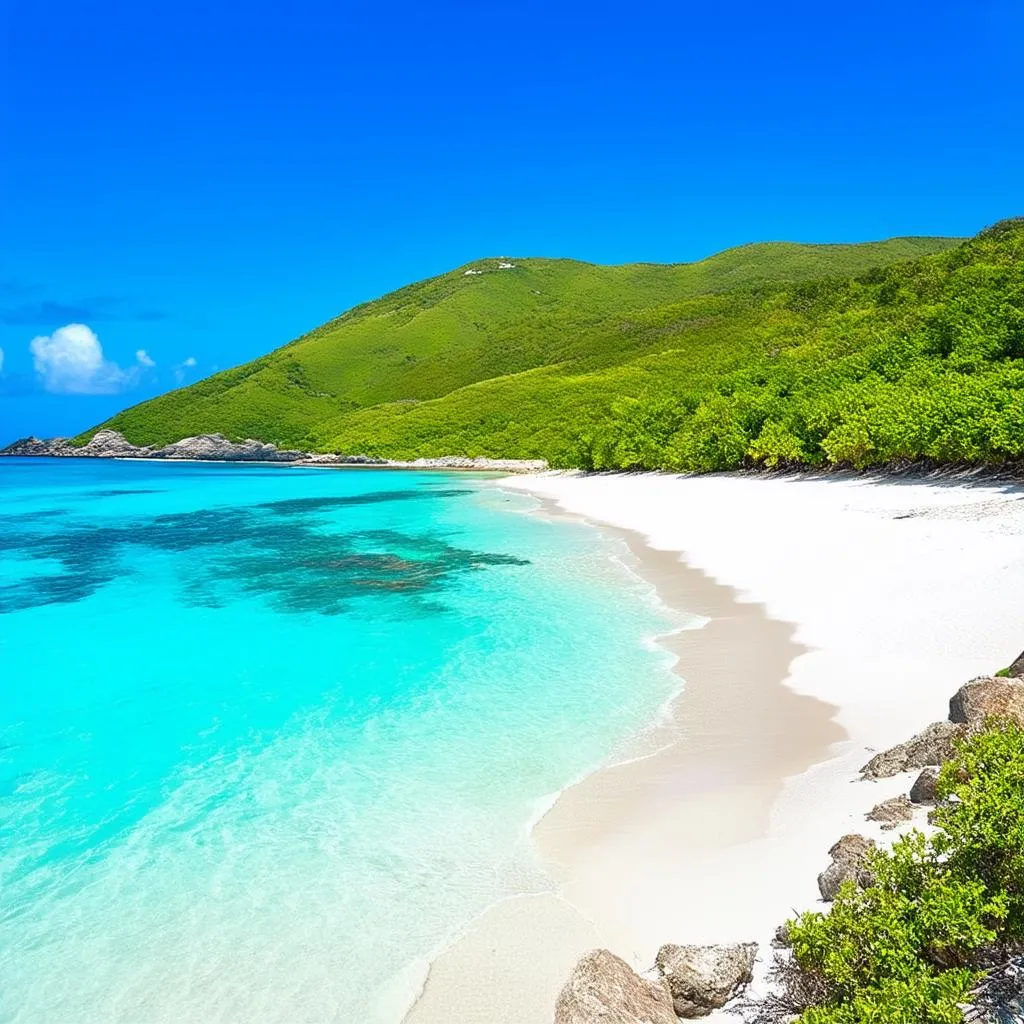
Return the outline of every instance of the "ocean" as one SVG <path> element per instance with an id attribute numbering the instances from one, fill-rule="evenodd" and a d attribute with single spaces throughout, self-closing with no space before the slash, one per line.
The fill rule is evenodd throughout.
<path id="1" fill-rule="evenodd" d="M 581 523 L 529 514 L 537 503 L 478 475 L 87 460 L 0 460 L 0 1021 L 22 1024 L 291 1024 L 331 1022 L 398 1024 L 431 956 L 496 899 L 554 888 L 529 843 L 530 824 L 561 788 L 608 760 L 652 720 L 679 684 L 668 655 L 652 638 L 682 625 L 630 569 L 623 543 Z"/>

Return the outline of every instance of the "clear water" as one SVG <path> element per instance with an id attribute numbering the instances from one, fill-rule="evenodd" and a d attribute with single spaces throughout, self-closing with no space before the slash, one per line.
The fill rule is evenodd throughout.
<path id="1" fill-rule="evenodd" d="M 495 899 L 551 887 L 528 842 L 528 823 L 542 800 L 610 756 L 624 739 L 648 722 L 675 685 L 667 656 L 648 639 L 674 625 L 622 562 L 616 543 L 583 526 L 526 515 L 533 502 L 470 476 L 374 471 L 290 470 L 272 467 L 3 460 L 0 474 L 0 1020 L 39 1024 L 396 1022 L 412 969 Z"/>

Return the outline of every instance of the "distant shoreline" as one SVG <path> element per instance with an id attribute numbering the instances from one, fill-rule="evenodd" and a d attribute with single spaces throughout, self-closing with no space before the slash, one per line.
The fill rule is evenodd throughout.
<path id="1" fill-rule="evenodd" d="M 76 446 L 67 438 L 59 437 L 45 440 L 33 437 L 23 438 L 0 450 L 0 458 L 107 459 L 129 461 L 175 462 L 277 465 L 288 467 L 333 468 L 372 468 L 519 473 L 543 472 L 549 468 L 547 461 L 451 456 L 410 460 L 389 460 L 359 455 L 347 456 L 279 449 L 273 444 L 250 439 L 235 443 L 217 433 L 188 437 L 160 448 L 134 445 L 117 431 L 103 430 L 96 433 L 86 445 Z"/>

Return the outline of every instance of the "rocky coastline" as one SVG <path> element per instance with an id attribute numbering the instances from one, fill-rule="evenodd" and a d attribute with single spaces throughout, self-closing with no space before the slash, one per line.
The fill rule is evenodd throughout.
<path id="1" fill-rule="evenodd" d="M 557 1000 L 553 1024 L 663 1024 L 705 1017 L 723 1008 L 757 1024 L 770 1020 L 794 1020 L 799 1013 L 773 993 L 752 998 L 746 994 L 754 978 L 758 943 L 735 942 L 712 945 L 662 945 L 650 970 L 639 973 L 608 949 L 594 949 L 578 961 Z M 972 679 L 950 698 L 948 721 L 933 723 L 907 741 L 874 756 L 861 770 L 862 780 L 869 782 L 906 773 L 910 793 L 882 802 L 864 815 L 868 821 L 883 822 L 882 829 L 892 829 L 919 816 L 925 826 L 938 800 L 935 787 L 940 766 L 955 756 L 957 741 L 981 732 L 994 719 L 1008 720 L 1024 728 L 1024 654 L 996 676 Z M 1024 1008 L 1024 957 L 1017 957 L 988 970 L 972 993 L 972 1003 L 962 1006 L 964 1022 L 1019 1020 Z M 840 838 L 828 852 L 831 863 L 817 878 L 822 903 L 832 903 L 845 881 L 864 889 L 875 883 L 869 860 L 877 842 L 863 835 L 849 834 Z M 786 978 L 790 941 L 786 923 L 776 931 L 771 978 Z"/>
<path id="2" fill-rule="evenodd" d="M 40 439 L 35 437 L 23 438 L 0 450 L 0 457 L 90 458 L 223 462 L 253 462 L 308 466 L 364 466 L 389 468 L 494 471 L 510 473 L 544 472 L 549 466 L 545 460 L 524 460 L 477 458 L 454 456 L 406 461 L 387 460 L 359 454 L 347 455 L 280 449 L 274 444 L 252 439 L 234 442 L 217 433 L 187 437 L 163 447 L 133 445 L 117 430 L 100 430 L 84 445 L 75 445 L 67 438 Z"/>

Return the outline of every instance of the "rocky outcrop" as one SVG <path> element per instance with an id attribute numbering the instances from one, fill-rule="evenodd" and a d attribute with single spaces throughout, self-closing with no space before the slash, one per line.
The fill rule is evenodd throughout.
<path id="1" fill-rule="evenodd" d="M 66 438 L 56 438 L 45 440 L 31 436 L 17 440 L 0 451 L 0 456 L 19 457 L 48 457 L 63 456 L 69 454 L 78 454 L 77 450 L 70 452 L 71 446 Z"/>
<path id="2" fill-rule="evenodd" d="M 307 456 L 305 452 L 289 450 L 279 450 L 275 445 L 249 439 L 239 442 L 232 442 L 220 434 L 206 434 L 182 439 L 158 450 L 155 454 L 157 458 L 217 461 L 295 462 L 304 460 Z"/>
<path id="3" fill-rule="evenodd" d="M 545 460 L 513 460 L 484 458 L 450 457 L 409 461 L 392 461 L 361 455 L 346 455 L 278 449 L 276 445 L 252 439 L 234 442 L 217 433 L 185 438 L 161 448 L 133 445 L 116 430 L 100 430 L 83 446 L 74 446 L 67 437 L 44 440 L 33 437 L 21 439 L 0 451 L 0 456 L 15 457 L 66 457 L 135 458 L 229 462 L 261 462 L 314 465 L 364 465 L 387 466 L 398 468 L 514 472 L 539 472 L 549 468 Z"/>
<path id="4" fill-rule="evenodd" d="M 686 1019 L 703 1017 L 724 1006 L 743 991 L 750 982 L 758 947 L 756 942 L 713 945 L 663 945 L 657 955 L 656 964 L 671 993 L 676 1016 Z"/>
<path id="5" fill-rule="evenodd" d="M 952 722 L 938 722 L 931 725 L 910 740 L 876 755 L 861 769 L 863 776 L 872 779 L 891 777 L 903 771 L 941 765 L 953 755 L 956 741 L 964 732 L 963 726 Z"/>
<path id="6" fill-rule="evenodd" d="M 666 983 L 643 979 L 625 962 L 607 950 L 599 949 L 587 954 L 577 963 L 557 999 L 554 1019 L 556 1024 L 677 1024 L 672 997 Z"/>
<path id="7" fill-rule="evenodd" d="M 448 469 L 507 472 L 542 472 L 550 467 L 546 460 L 527 460 L 497 459 L 482 457 L 473 458 L 457 456 L 442 457 L 390 463 L 394 466 L 419 469 Z"/>
<path id="8" fill-rule="evenodd" d="M 1024 652 L 1022 652 L 1020 656 L 1012 663 L 1006 671 L 1009 677 L 1024 679 Z"/>
<path id="9" fill-rule="evenodd" d="M 848 834 L 840 839 L 828 852 L 833 862 L 818 877 L 818 886 L 823 900 L 830 901 L 834 899 L 844 881 L 852 881 L 863 889 L 874 883 L 874 877 L 867 866 L 868 854 L 877 846 L 873 840 L 857 834 Z"/>
<path id="10" fill-rule="evenodd" d="M 913 805 L 906 795 L 900 795 L 877 804 L 866 816 L 868 820 L 882 823 L 882 829 L 891 829 L 903 822 L 911 820 L 913 815 Z"/>
<path id="11" fill-rule="evenodd" d="M 937 786 L 939 773 L 937 768 L 929 767 L 922 770 L 912 787 L 909 796 L 910 801 L 915 804 L 934 804 L 937 800 Z"/>
<path id="12" fill-rule="evenodd" d="M 985 719 L 991 716 L 1009 717 L 1024 727 L 1024 679 L 999 677 L 991 678 L 983 677 L 968 682 L 951 698 L 949 716 L 951 722 L 964 725 L 971 732 L 984 728 Z"/>

